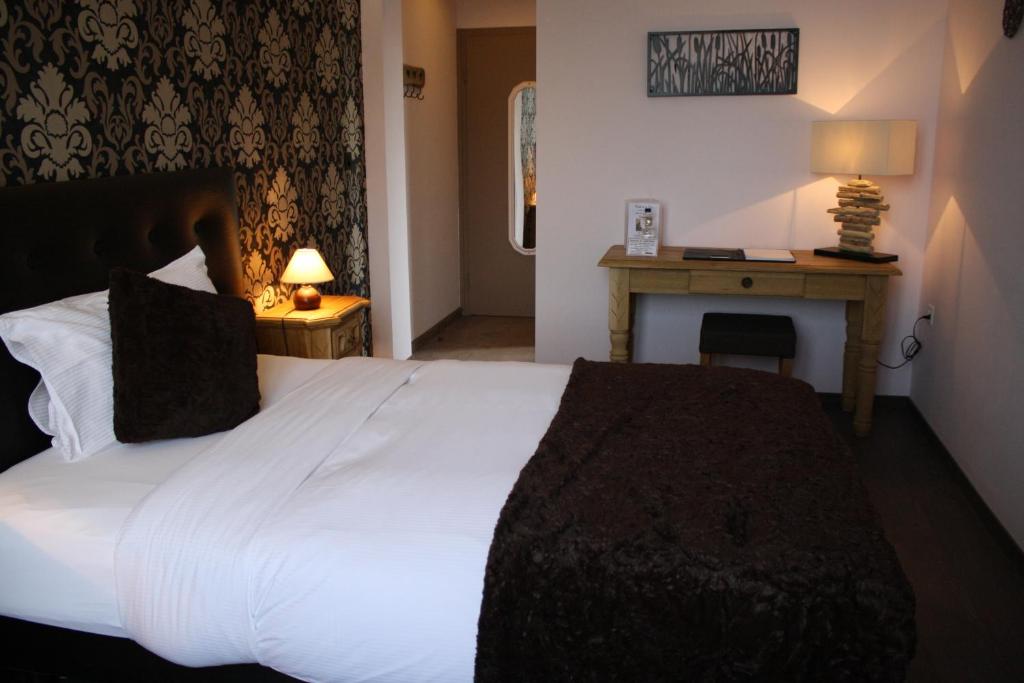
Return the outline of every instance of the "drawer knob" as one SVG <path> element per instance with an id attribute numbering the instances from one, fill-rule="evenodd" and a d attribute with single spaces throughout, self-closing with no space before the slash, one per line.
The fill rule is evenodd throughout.
<path id="1" fill-rule="evenodd" d="M 753 281 L 751 277 L 744 277 L 741 281 L 742 288 L 749 289 L 753 286 Z"/>

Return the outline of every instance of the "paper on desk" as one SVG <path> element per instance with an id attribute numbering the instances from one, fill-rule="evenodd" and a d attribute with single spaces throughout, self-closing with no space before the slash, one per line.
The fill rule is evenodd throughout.
<path id="1" fill-rule="evenodd" d="M 744 249 L 744 259 L 750 261 L 795 262 L 795 258 L 789 250 L 779 249 Z"/>

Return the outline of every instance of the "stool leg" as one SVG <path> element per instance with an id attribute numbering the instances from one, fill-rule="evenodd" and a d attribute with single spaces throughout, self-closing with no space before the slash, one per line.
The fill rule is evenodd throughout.
<path id="1" fill-rule="evenodd" d="M 712 359 L 710 353 L 700 353 L 700 365 L 704 367 L 712 367 Z"/>
<path id="2" fill-rule="evenodd" d="M 787 378 L 792 376 L 792 369 L 793 359 L 789 358 L 781 358 L 780 356 L 778 366 L 778 371 L 780 375 Z"/>

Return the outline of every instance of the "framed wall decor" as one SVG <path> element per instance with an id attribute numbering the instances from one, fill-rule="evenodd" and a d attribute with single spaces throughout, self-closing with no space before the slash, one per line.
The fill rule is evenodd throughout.
<path id="1" fill-rule="evenodd" d="M 795 28 L 769 29 L 653 32 L 648 34 L 647 94 L 652 97 L 738 95 L 781 95 L 797 93 L 799 40 L 799 29 Z"/>

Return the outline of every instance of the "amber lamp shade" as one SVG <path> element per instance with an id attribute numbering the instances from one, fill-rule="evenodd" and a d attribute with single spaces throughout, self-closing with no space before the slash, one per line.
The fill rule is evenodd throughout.
<path id="1" fill-rule="evenodd" d="M 811 172 L 832 175 L 863 175 L 876 176 L 909 175 L 914 173 L 917 125 L 915 121 L 899 120 L 875 120 L 871 121 L 834 120 L 812 122 Z"/>
<path id="2" fill-rule="evenodd" d="M 319 308 L 321 301 L 321 296 L 313 284 L 332 281 L 334 277 L 319 253 L 316 249 L 308 248 L 300 248 L 295 251 L 281 278 L 281 282 L 287 284 L 297 284 L 301 285 L 295 292 L 293 296 L 293 304 L 297 310 L 313 310 Z"/>

